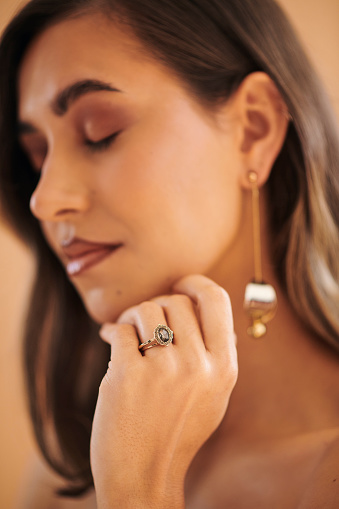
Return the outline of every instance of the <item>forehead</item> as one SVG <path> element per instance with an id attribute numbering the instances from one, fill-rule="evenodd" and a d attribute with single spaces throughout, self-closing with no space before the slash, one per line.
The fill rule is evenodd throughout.
<path id="1" fill-rule="evenodd" d="M 106 82 L 110 82 L 119 89 L 140 94 L 155 94 L 160 90 L 174 85 L 175 77 L 170 71 L 153 58 L 144 48 L 142 44 L 125 26 L 119 25 L 100 14 L 93 14 L 63 21 L 47 29 L 35 39 L 29 47 L 22 62 L 18 78 L 19 109 L 21 117 L 29 117 L 40 107 L 50 104 L 59 91 L 73 82 L 89 79 L 101 80 Z"/>

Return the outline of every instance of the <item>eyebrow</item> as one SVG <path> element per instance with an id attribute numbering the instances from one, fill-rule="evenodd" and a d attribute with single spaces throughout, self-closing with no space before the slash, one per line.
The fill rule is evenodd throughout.
<path id="1" fill-rule="evenodd" d="M 63 116 L 68 110 L 71 105 L 78 99 L 84 95 L 92 92 L 101 91 L 121 92 L 121 90 L 111 86 L 111 84 L 107 83 L 97 80 L 83 80 L 72 84 L 60 92 L 55 99 L 51 102 L 51 107 L 55 114 L 59 116 Z"/>
<path id="2" fill-rule="evenodd" d="M 89 93 L 101 91 L 122 92 L 122 91 L 114 87 L 109 83 L 98 80 L 86 80 L 78 81 L 68 86 L 57 94 L 56 98 L 49 104 L 53 112 L 58 116 L 62 116 L 66 114 L 72 104 L 81 97 Z M 36 129 L 30 123 L 18 121 L 18 133 L 22 135 L 23 134 L 35 133 Z"/>

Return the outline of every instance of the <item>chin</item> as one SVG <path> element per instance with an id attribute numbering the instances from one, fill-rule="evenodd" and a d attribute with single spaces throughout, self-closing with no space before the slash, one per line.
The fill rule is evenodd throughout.
<path id="1" fill-rule="evenodd" d="M 92 288 L 85 291 L 79 291 L 80 296 L 89 315 L 97 324 L 114 323 L 125 310 L 129 308 L 137 305 L 158 295 L 162 295 L 170 292 L 171 286 L 176 279 L 168 279 L 164 282 L 153 285 L 146 281 L 144 285 L 136 286 L 128 286 L 129 291 L 121 286 L 113 288 L 108 286 Z"/>
<path id="2" fill-rule="evenodd" d="M 124 311 L 128 308 L 138 304 L 145 300 L 145 296 L 140 297 L 129 295 L 123 295 L 121 291 L 111 292 L 104 291 L 101 289 L 93 289 L 85 295 L 81 295 L 84 304 L 88 314 L 97 324 L 114 323 Z"/>
<path id="3" fill-rule="evenodd" d="M 90 316 L 93 321 L 100 325 L 102 325 L 106 323 L 114 323 L 117 319 L 121 313 L 117 312 L 115 313 L 110 310 L 110 313 L 106 312 L 102 309 L 99 310 L 93 309 L 86 307 L 88 315 Z"/>
<path id="4" fill-rule="evenodd" d="M 84 300 L 84 304 L 89 315 L 94 321 L 100 325 L 106 323 L 113 323 L 117 320 L 120 315 L 125 309 L 120 305 L 115 305 L 115 306 L 110 303 L 103 301 L 96 303 L 92 302 L 88 303 Z"/>

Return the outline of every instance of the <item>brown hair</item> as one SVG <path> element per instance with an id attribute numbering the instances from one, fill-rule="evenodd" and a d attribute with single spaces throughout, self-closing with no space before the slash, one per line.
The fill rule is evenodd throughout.
<path id="1" fill-rule="evenodd" d="M 76 496 L 85 492 L 92 484 L 89 456 L 89 441 L 98 388 L 107 367 L 110 351 L 100 340 L 96 340 L 97 328 L 86 313 L 81 301 L 43 237 L 38 222 L 29 212 L 29 200 L 38 178 L 18 144 L 16 131 L 17 111 L 16 85 L 18 69 L 29 43 L 48 26 L 68 17 L 81 15 L 91 10 L 100 11 L 132 28 L 150 53 L 172 69 L 196 97 L 212 108 L 220 101 L 226 101 L 249 72 L 265 71 L 276 84 L 293 118 L 282 150 L 275 163 L 267 184 L 270 210 L 272 258 L 276 271 L 293 307 L 309 328 L 335 348 L 339 347 L 339 151 L 339 141 L 335 119 L 323 90 L 284 14 L 273 0 L 107 0 L 31 0 L 12 21 L 4 33 L 0 47 L 0 124 L 1 198 L 4 211 L 15 230 L 34 250 L 37 260 L 37 276 L 33 291 L 24 344 L 24 361 L 31 413 L 39 446 L 50 465 L 72 483 L 58 493 Z M 82 378 L 86 371 L 86 387 Z"/>

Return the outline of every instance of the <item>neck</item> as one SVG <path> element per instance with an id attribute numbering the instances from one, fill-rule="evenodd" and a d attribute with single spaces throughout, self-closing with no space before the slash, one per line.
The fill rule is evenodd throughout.
<path id="1" fill-rule="evenodd" d="M 250 441 L 306 433 L 336 426 L 339 416 L 337 405 L 338 391 L 333 392 L 333 382 L 339 388 L 339 375 L 337 367 L 338 356 L 309 330 L 296 315 L 281 287 L 274 272 L 268 249 L 267 215 L 264 194 L 261 200 L 261 239 L 263 276 L 264 280 L 275 288 L 278 300 L 278 310 L 273 320 L 267 324 L 267 334 L 258 340 L 248 336 L 247 329 L 250 323 L 243 309 L 244 291 L 247 283 L 253 279 L 253 242 L 250 193 L 244 194 L 241 230 L 232 247 L 221 261 L 208 275 L 226 289 L 230 295 L 233 310 L 235 329 L 238 339 L 239 377 L 224 421 L 221 427 L 233 440 Z"/>

